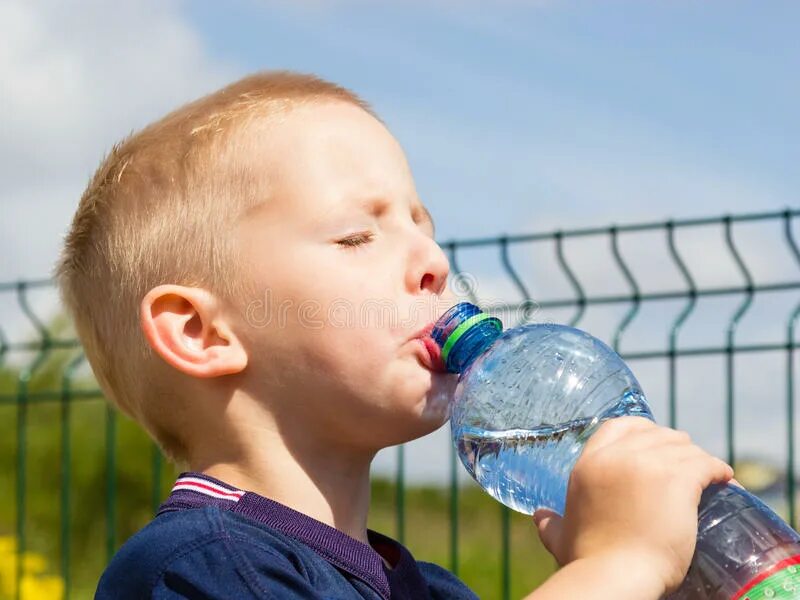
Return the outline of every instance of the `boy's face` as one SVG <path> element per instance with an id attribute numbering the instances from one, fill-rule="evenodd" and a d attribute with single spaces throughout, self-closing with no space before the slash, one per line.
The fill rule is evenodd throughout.
<path id="1" fill-rule="evenodd" d="M 280 423 L 305 429 L 318 440 L 374 450 L 419 437 L 439 427 L 446 419 L 446 402 L 455 385 L 455 376 L 431 369 L 424 342 L 414 336 L 455 302 L 447 291 L 448 259 L 433 238 L 433 225 L 417 194 L 403 151 L 385 127 L 366 112 L 350 104 L 332 101 L 293 109 L 284 119 L 248 133 L 256 141 L 251 159 L 269 183 L 270 199 L 241 220 L 237 240 L 246 262 L 242 271 L 259 292 L 259 297 L 250 299 L 242 329 L 249 357 L 246 378 L 252 397 L 267 398 Z"/>

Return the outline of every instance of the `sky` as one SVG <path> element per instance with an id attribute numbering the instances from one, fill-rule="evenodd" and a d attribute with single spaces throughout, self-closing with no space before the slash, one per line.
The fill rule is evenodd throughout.
<path id="1" fill-rule="evenodd" d="M 48 277 L 66 229 L 88 178 L 115 141 L 179 105 L 256 70 L 289 69 L 311 72 L 351 88 L 373 105 L 406 151 L 420 196 L 435 217 L 439 241 L 490 235 L 797 207 L 800 187 L 800 77 L 800 4 L 793 2 L 752 2 L 504 0 L 491 3 L 445 0 L 427 2 L 305 1 L 290 2 L 141 0 L 125 3 L 0 0 L 0 282 Z M 780 248 L 769 249 L 775 231 L 754 232 L 748 260 L 780 279 L 793 267 Z M 712 279 L 724 271 L 735 277 L 717 242 L 687 240 L 689 254 Z M 600 288 L 620 276 L 598 268 L 590 247 L 572 258 Z M 538 271 L 534 291 L 542 296 L 563 283 Z M 484 290 L 503 296 L 510 289 L 489 273 L 483 280 Z M 656 250 L 630 248 L 645 274 Z M 646 340 L 659 320 L 651 318 L 637 336 Z M 601 329 L 608 320 L 601 316 L 588 323 Z M 719 438 L 706 434 L 710 446 Z"/>

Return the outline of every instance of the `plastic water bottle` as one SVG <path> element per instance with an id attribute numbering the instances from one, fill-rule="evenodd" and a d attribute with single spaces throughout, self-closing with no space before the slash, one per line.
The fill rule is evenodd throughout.
<path id="1" fill-rule="evenodd" d="M 563 515 L 569 476 L 588 437 L 607 419 L 629 414 L 654 419 L 638 381 L 619 355 L 601 341 L 580 330 L 556 324 L 530 324 L 504 331 L 501 322 L 471 303 L 458 303 L 437 321 L 431 335 L 441 349 L 441 357 L 448 371 L 461 374 L 451 404 L 451 431 L 460 461 L 479 485 L 493 497 L 512 509 L 530 515 L 538 508 L 549 508 Z M 670 600 L 706 599 L 747 600 L 800 598 L 800 535 L 755 496 L 734 485 L 712 485 L 704 491 L 700 504 L 697 545 L 690 569 L 680 589 L 669 596 Z"/>

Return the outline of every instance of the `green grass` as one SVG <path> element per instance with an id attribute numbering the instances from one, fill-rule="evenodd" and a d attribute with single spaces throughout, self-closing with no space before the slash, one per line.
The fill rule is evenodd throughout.
<path id="1" fill-rule="evenodd" d="M 502 535 L 502 506 L 474 485 L 460 489 L 458 508 L 458 540 L 459 576 L 482 598 L 500 598 L 502 587 L 501 553 Z M 417 560 L 430 561 L 450 569 L 450 502 L 449 489 L 430 487 L 413 487 L 406 490 L 405 499 L 406 514 L 405 531 L 405 543 Z M 555 562 L 540 544 L 531 517 L 510 512 L 510 598 L 521 598 L 543 582 L 555 569 Z M 391 482 L 377 480 L 373 482 L 373 496 L 369 527 L 396 537 L 395 487 Z"/>

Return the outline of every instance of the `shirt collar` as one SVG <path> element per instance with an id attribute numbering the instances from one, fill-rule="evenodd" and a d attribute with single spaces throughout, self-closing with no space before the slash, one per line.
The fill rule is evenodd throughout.
<path id="1" fill-rule="evenodd" d="M 184 472 L 178 477 L 170 495 L 158 510 L 158 515 L 172 511 L 213 506 L 236 513 L 268 526 L 307 545 L 328 562 L 365 582 L 387 599 L 391 596 L 391 582 L 403 581 L 407 584 L 416 579 L 421 579 L 415 561 L 406 548 L 394 540 L 368 529 L 369 545 L 363 543 L 337 529 L 284 505 L 256 493 L 239 489 L 213 477 L 198 472 Z M 391 563 L 395 563 L 393 569 L 387 569 L 382 560 L 382 555 Z"/>

